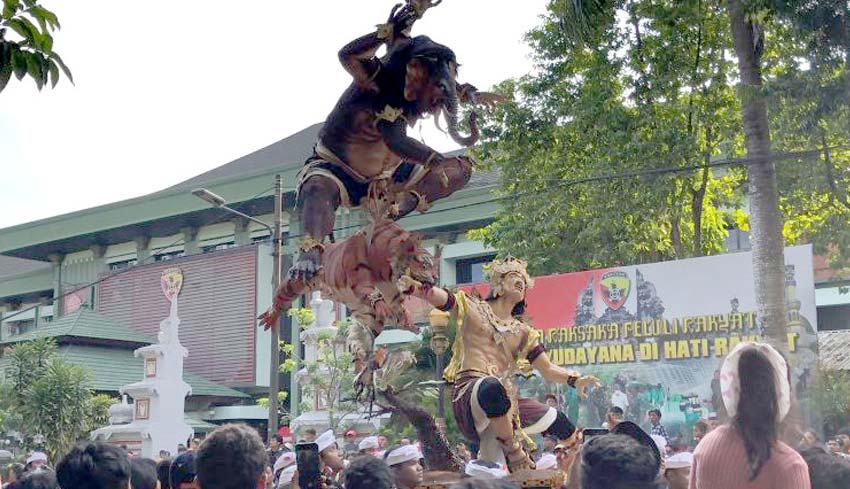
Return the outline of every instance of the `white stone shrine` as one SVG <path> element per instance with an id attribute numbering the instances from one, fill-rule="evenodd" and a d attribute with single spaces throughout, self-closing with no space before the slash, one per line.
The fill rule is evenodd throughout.
<path id="1" fill-rule="evenodd" d="M 177 267 L 163 271 L 161 282 L 163 293 L 170 302 L 170 315 L 159 324 L 158 343 L 135 350 L 134 355 L 144 359 L 142 381 L 122 386 L 123 401 L 110 407 L 110 425 L 92 432 L 92 439 L 123 445 L 132 453 L 149 458 L 156 458 L 162 449 L 173 455 L 177 455 L 178 444 L 185 444 L 194 432 L 184 419 L 185 398 L 191 393 L 191 388 L 183 379 L 183 362 L 189 351 L 179 343 L 178 298 L 183 280 L 182 272 Z M 127 394 L 133 398 L 133 404 L 127 404 Z"/>
<path id="2" fill-rule="evenodd" d="M 318 339 L 322 336 L 336 337 L 339 329 L 334 325 L 336 320 L 336 310 L 334 302 L 323 298 L 321 291 L 314 291 L 311 296 L 310 306 L 316 321 L 300 334 L 300 338 L 305 347 L 304 362 L 309 363 L 315 363 L 319 357 Z M 330 421 L 328 409 L 320 392 L 315 392 L 311 401 L 312 409 L 303 413 L 292 421 L 291 428 L 296 437 L 309 427 L 320 433 L 330 428 Z M 352 429 L 361 434 L 367 434 L 375 432 L 382 426 L 389 422 L 391 414 L 371 415 L 364 406 L 352 412 L 338 414 L 342 416 L 337 427 L 338 431 Z M 311 374 L 303 368 L 296 373 L 296 381 L 301 386 L 309 384 Z M 322 375 L 327 373 L 327 367 L 320 366 L 313 375 Z M 334 346 L 344 351 L 345 345 L 341 343 Z M 391 332 L 385 331 L 382 336 Z M 413 333 L 406 332 L 415 337 Z"/>

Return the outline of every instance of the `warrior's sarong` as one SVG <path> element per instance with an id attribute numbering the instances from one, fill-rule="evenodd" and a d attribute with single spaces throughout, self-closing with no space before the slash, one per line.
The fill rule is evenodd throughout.
<path id="1" fill-rule="evenodd" d="M 452 405 L 456 420 L 463 435 L 471 442 L 477 443 L 481 440 L 479 436 L 489 425 L 490 421 L 485 412 L 484 406 L 479 405 L 478 388 L 483 380 L 487 377 L 472 373 L 462 372 L 455 381 L 453 389 Z M 557 417 L 557 410 L 533 399 L 517 398 L 516 402 L 522 429 L 527 435 L 535 435 L 545 432 L 555 421 Z"/>

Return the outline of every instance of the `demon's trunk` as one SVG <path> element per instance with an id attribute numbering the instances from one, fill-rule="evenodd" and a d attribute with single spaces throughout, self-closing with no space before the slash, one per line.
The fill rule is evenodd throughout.
<path id="1" fill-rule="evenodd" d="M 445 105 L 445 111 L 448 128 L 448 132 L 452 139 L 459 144 L 465 147 L 473 146 L 478 140 L 479 136 L 479 132 L 474 111 L 471 113 L 468 121 L 470 132 L 470 136 L 463 136 L 459 133 L 458 108 L 459 104 L 456 90 L 452 89 L 448 93 Z"/>

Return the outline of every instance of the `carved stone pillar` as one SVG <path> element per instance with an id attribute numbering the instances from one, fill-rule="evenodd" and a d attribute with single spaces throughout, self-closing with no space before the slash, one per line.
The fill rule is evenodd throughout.
<path id="1" fill-rule="evenodd" d="M 136 247 L 137 264 L 141 264 L 150 259 L 151 252 L 150 249 L 150 236 L 136 236 L 134 240 Z"/>
<path id="2" fill-rule="evenodd" d="M 64 259 L 64 254 L 60 253 L 51 253 L 47 257 L 53 265 L 53 318 L 57 319 L 62 316 L 62 300 L 59 298 L 63 295 L 62 276 L 62 263 Z"/>
<path id="3" fill-rule="evenodd" d="M 181 229 L 184 237 L 184 253 L 186 256 L 198 254 L 200 252 L 200 248 L 197 241 L 198 227 L 185 227 Z"/>

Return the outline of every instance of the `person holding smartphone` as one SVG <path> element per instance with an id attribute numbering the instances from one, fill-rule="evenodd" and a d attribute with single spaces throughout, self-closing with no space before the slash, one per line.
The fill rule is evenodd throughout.
<path id="1" fill-rule="evenodd" d="M 339 487 L 336 479 L 345 467 L 344 460 L 339 450 L 335 436 L 331 429 L 316 438 L 315 443 L 296 444 L 296 458 L 297 468 L 292 480 L 292 489 L 330 489 Z"/>

